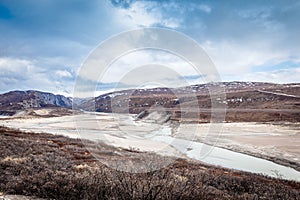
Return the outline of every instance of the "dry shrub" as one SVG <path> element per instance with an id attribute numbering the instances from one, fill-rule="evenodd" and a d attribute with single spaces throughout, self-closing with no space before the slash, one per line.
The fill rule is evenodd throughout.
<path id="1" fill-rule="evenodd" d="M 46 134 L 27 133 L 0 127 L 0 191 L 5 193 L 29 195 L 50 199 L 148 199 L 268 199 L 300 199 L 300 183 L 269 178 L 258 175 L 219 168 L 180 159 L 170 165 L 158 170 L 145 173 L 131 173 L 109 168 L 98 162 L 89 154 L 80 140 Z M 97 148 L 99 155 L 110 160 L 118 150 L 104 145 Z M 144 153 L 121 151 L 115 155 L 122 155 L 143 159 L 147 159 L 148 154 Z M 96 146 L 92 142 L 90 147 Z M 101 151 L 107 152 L 101 155 Z"/>

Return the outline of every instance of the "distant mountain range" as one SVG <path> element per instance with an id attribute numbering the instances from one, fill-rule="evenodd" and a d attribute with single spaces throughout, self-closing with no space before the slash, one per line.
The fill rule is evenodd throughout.
<path id="1" fill-rule="evenodd" d="M 196 121 L 205 123 L 211 121 L 211 104 L 210 89 L 217 85 L 222 86 L 226 95 L 226 99 L 215 99 L 216 102 L 224 105 L 219 107 L 226 108 L 226 117 L 225 121 L 256 121 L 260 122 L 277 121 L 300 121 L 300 84 L 278 84 L 258 82 L 225 82 L 221 83 L 217 83 L 201 84 L 178 88 L 164 88 L 142 89 L 127 90 L 114 92 L 101 95 L 97 97 L 81 103 L 78 107 L 84 110 L 102 112 L 106 112 L 131 113 L 136 114 L 144 112 L 145 117 L 149 112 L 158 111 L 166 112 L 172 116 L 171 119 L 180 121 L 183 118 L 191 122 Z"/>
<path id="2" fill-rule="evenodd" d="M 227 97 L 223 99 L 216 99 L 215 101 L 227 109 L 226 117 L 225 121 L 258 121 L 262 122 L 273 121 L 300 121 L 300 84 L 279 84 L 256 82 L 224 82 L 222 83 L 214 83 L 193 85 L 188 87 L 172 88 L 134 89 L 113 92 L 101 95 L 97 97 L 82 99 L 74 98 L 74 108 L 88 111 L 105 112 L 113 112 L 138 114 L 143 112 L 145 116 L 150 112 L 162 110 L 172 116 L 171 119 L 180 121 L 183 115 L 191 121 L 205 122 L 209 122 L 211 115 L 211 100 L 209 88 L 219 85 L 223 87 Z M 0 114 L 5 115 L 12 115 L 21 110 L 32 108 L 55 107 L 72 108 L 72 98 L 68 98 L 60 95 L 36 91 L 13 91 L 0 95 Z M 195 111 L 200 110 L 200 115 Z"/>

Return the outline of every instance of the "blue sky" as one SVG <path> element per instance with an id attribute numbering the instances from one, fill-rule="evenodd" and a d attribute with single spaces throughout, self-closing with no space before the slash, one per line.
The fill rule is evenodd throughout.
<path id="1" fill-rule="evenodd" d="M 283 83 L 300 81 L 300 1 L 296 0 L 266 1 L 262 0 L 246 1 L 239 0 L 233 1 L 183 1 L 166 1 L 100 0 L 0 0 L 0 92 L 5 92 L 11 90 L 35 89 L 71 95 L 76 77 L 81 65 L 92 50 L 96 48 L 99 43 L 110 37 L 123 31 L 144 27 L 161 27 L 179 31 L 196 40 L 207 53 L 215 64 L 223 81 L 239 80 L 250 81 L 263 81 Z M 146 56 L 147 52 L 142 52 L 121 61 L 103 82 L 106 91 L 118 81 L 118 76 L 112 72 L 126 72 L 126 64 L 130 65 L 129 61 L 135 62 L 143 58 L 145 62 L 151 62 L 156 55 Z M 183 67 L 179 72 L 193 83 L 201 82 L 191 73 Z M 177 60 L 167 55 L 158 59 L 166 65 Z M 184 65 L 178 60 L 179 65 Z"/>

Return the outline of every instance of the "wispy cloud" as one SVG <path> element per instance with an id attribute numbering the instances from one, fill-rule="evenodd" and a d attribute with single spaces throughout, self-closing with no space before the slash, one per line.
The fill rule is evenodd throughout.
<path id="1" fill-rule="evenodd" d="M 58 70 L 54 73 L 59 77 L 62 78 L 72 78 L 73 77 L 71 73 L 69 71 L 65 70 Z"/>
<path id="2" fill-rule="evenodd" d="M 243 81 L 253 81 L 279 83 L 299 83 L 300 77 L 300 65 L 299 67 L 290 69 L 283 69 L 270 71 L 266 72 L 264 71 L 248 73 L 242 73 L 244 74 L 226 76 L 226 75 L 223 76 L 223 80 L 228 81 L 232 80 Z"/>
<path id="3" fill-rule="evenodd" d="M 273 48 L 272 44 L 259 41 L 253 42 L 237 43 L 233 41 L 222 41 L 218 42 L 206 41 L 202 45 L 215 64 L 221 74 L 231 74 L 235 75 L 237 74 L 250 72 L 253 68 L 257 68 L 262 65 L 266 63 L 271 63 L 274 65 L 290 59 L 290 53 L 282 49 Z"/>
<path id="4" fill-rule="evenodd" d="M 73 85 L 74 77 L 70 72 L 66 70 L 46 69 L 42 66 L 38 66 L 39 62 L 35 60 L 17 59 L 19 58 L 2 57 L 0 60 L 0 86 L 2 91 L 5 92 L 11 90 L 23 90 L 36 89 L 44 91 L 51 91 L 55 93 L 62 93 L 66 94 L 70 96 L 73 89 Z"/>
<path id="5" fill-rule="evenodd" d="M 161 26 L 171 28 L 177 28 L 180 26 L 180 22 L 181 20 L 165 13 L 164 13 L 160 2 L 150 1 L 137 1 L 130 4 L 124 4 L 127 6 L 118 6 L 115 8 L 116 16 L 117 18 L 122 19 L 122 23 L 127 26 L 130 27 L 135 27 L 139 26 L 144 27 L 157 26 Z"/>

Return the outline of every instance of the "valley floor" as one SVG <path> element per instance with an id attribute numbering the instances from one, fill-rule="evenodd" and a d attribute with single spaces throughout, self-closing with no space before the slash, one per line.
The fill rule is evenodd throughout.
<path id="1" fill-rule="evenodd" d="M 6 119 L 0 119 L 0 125 L 19 129 L 25 131 L 41 132 L 64 135 L 73 138 L 78 138 L 104 142 L 104 143 L 125 149 L 134 150 L 138 152 L 152 152 L 167 156 L 172 156 L 184 158 L 195 157 L 197 148 L 194 143 L 202 143 L 210 145 L 211 149 L 216 149 L 220 160 L 210 159 L 209 155 L 202 160 L 198 154 L 199 160 L 209 163 L 242 170 L 251 171 L 255 157 L 262 158 L 284 166 L 288 166 L 300 171 L 300 124 L 294 123 L 279 123 L 275 124 L 267 123 L 233 123 L 211 124 L 176 124 L 172 123 L 164 124 L 160 124 L 156 123 L 151 119 L 136 121 L 133 116 L 117 114 L 97 113 L 78 113 L 72 116 L 50 117 L 26 117 Z M 237 152 L 254 156 L 254 158 L 249 158 L 245 156 L 239 157 L 226 165 L 221 165 L 228 160 L 226 152 L 222 149 L 228 149 Z M 266 164 L 271 164 L 267 170 L 252 170 L 256 173 L 262 173 L 274 176 L 283 175 L 275 165 L 271 163 Z M 248 159 L 244 161 L 249 163 L 248 169 L 233 163 L 237 163 L 245 157 Z M 240 156 L 229 151 L 229 156 Z M 295 172 L 286 174 L 293 178 Z"/>

